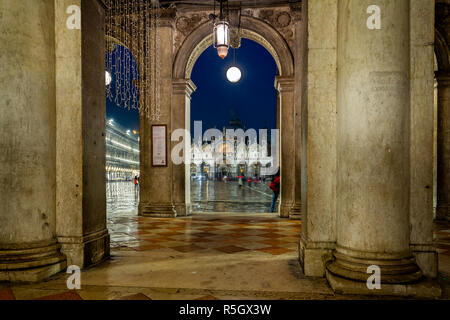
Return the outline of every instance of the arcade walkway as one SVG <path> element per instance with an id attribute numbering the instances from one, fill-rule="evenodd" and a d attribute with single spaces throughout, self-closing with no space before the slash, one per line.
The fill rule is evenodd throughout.
<path id="1" fill-rule="evenodd" d="M 298 238 L 301 228 L 301 222 L 277 218 L 268 214 L 204 214 L 183 218 L 146 218 L 138 217 L 132 212 L 121 212 L 110 218 L 108 227 L 111 235 L 112 258 L 101 264 L 83 271 L 81 279 L 81 290 L 69 291 L 66 287 L 67 274 L 61 273 L 55 276 L 47 282 L 9 287 L 0 285 L 0 299 L 169 299 L 365 299 L 369 297 L 361 296 L 341 296 L 333 293 L 324 278 L 306 278 L 299 271 L 297 247 Z M 450 225 L 436 225 L 435 237 L 438 245 L 442 270 L 441 283 L 445 283 L 444 298 L 450 296 L 448 288 L 450 248 L 449 236 Z"/>

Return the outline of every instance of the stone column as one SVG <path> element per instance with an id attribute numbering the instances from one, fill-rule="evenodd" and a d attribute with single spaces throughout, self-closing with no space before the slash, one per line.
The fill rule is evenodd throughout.
<path id="1" fill-rule="evenodd" d="M 434 87 L 435 83 L 434 76 L 434 5 L 434 1 L 410 0 L 410 17 L 411 85 L 411 98 L 410 117 L 411 121 L 410 140 L 410 218 L 410 247 L 418 265 L 426 277 L 435 278 L 437 274 L 437 254 L 433 242 L 433 185 L 434 151 L 434 107 Z"/>
<path id="2" fill-rule="evenodd" d="M 190 214 L 190 168 L 191 156 L 190 152 L 191 148 L 190 131 L 190 103 L 191 95 L 196 89 L 196 87 L 192 81 L 187 79 L 174 79 L 172 83 L 173 84 L 172 101 L 172 131 L 179 129 L 185 130 L 184 143 L 184 154 L 182 154 L 184 161 L 179 164 L 173 164 L 172 170 L 173 178 L 172 184 L 173 192 L 173 202 L 177 216 L 186 216 Z M 182 142 L 178 141 L 172 141 L 172 149 Z"/>
<path id="3" fill-rule="evenodd" d="M 313 1 L 302 1 L 303 23 L 302 35 L 307 43 L 307 48 L 303 48 L 302 71 L 297 77 L 303 78 L 302 85 L 307 92 L 303 95 L 305 99 L 301 109 L 302 138 L 301 143 L 301 179 L 302 227 L 299 245 L 299 261 L 306 276 L 321 277 L 325 275 L 324 257 L 328 257 L 335 245 L 336 237 L 335 232 L 336 172 L 336 87 L 337 67 L 336 63 L 337 33 L 337 0 L 315 0 Z"/>
<path id="4" fill-rule="evenodd" d="M 142 181 L 140 193 L 139 215 L 143 216 L 166 217 L 176 217 L 176 212 L 173 203 L 173 179 L 172 164 L 170 154 L 170 140 L 172 129 L 171 111 L 172 85 L 173 40 L 173 21 L 175 13 L 174 9 L 162 9 L 158 27 L 160 54 L 160 101 L 158 101 L 160 108 L 160 116 L 158 120 L 153 120 L 145 115 L 141 119 L 141 149 L 144 154 L 141 157 L 141 177 Z M 166 141 L 167 149 L 167 166 L 163 167 L 152 167 L 152 143 L 151 139 L 152 125 L 167 125 L 167 137 Z"/>
<path id="5" fill-rule="evenodd" d="M 0 40 L 2 44 L 0 48 L 0 104 L 1 108 L 0 127 L 0 260 L 0 281 L 40 281 L 66 268 L 66 262 L 56 238 L 56 165 L 55 161 L 56 153 L 55 82 L 54 1 L 23 1 L 5 0 L 0 2 L 0 11 L 2 15 L 0 22 Z"/>
<path id="6" fill-rule="evenodd" d="M 280 116 L 281 118 L 280 111 L 280 94 L 278 91 L 277 96 L 277 110 L 276 115 L 277 113 L 276 125 L 276 129 L 280 129 Z"/>
<path id="7" fill-rule="evenodd" d="M 58 240 L 63 246 L 63 252 L 67 255 L 68 263 L 84 267 L 100 262 L 109 256 L 110 249 L 109 236 L 106 224 L 105 153 L 106 155 L 105 124 L 106 101 L 103 93 L 105 89 L 105 50 L 104 9 L 100 1 L 77 0 L 79 1 L 62 0 L 55 1 L 56 75 L 56 125 L 57 133 L 56 146 L 57 174 L 56 179 L 57 191 L 56 196 L 57 230 Z M 77 5 L 81 10 L 81 29 L 68 29 L 65 24 L 69 16 L 66 11 L 70 5 Z"/>
<path id="8" fill-rule="evenodd" d="M 408 285 L 421 279 L 422 272 L 415 263 L 409 246 L 410 236 L 409 222 L 410 150 L 410 43 L 410 0 L 379 1 L 383 19 L 381 30 L 369 30 L 366 25 L 367 2 L 356 0 L 339 0 L 338 15 L 338 67 L 337 166 L 337 243 L 333 261 L 327 264 L 327 278 L 334 291 L 346 293 L 387 294 L 412 294 Z M 367 267 L 375 265 L 381 269 L 381 290 L 374 291 L 367 288 L 366 282 L 371 274 L 367 274 Z"/>
<path id="9" fill-rule="evenodd" d="M 450 220 L 450 74 L 437 73 L 436 77 L 438 84 L 438 108 L 437 147 L 437 197 L 436 218 Z"/>
<path id="10" fill-rule="evenodd" d="M 275 81 L 275 86 L 278 91 L 279 96 L 280 114 L 280 162 L 281 176 L 280 205 L 280 216 L 284 218 L 289 218 L 292 209 L 294 204 L 295 178 L 295 139 L 294 116 L 294 77 L 277 77 Z"/>
<path id="11" fill-rule="evenodd" d="M 295 44 L 294 53 L 294 65 L 296 77 L 295 78 L 295 112 L 295 182 L 294 205 L 290 214 L 290 219 L 301 220 L 301 138 L 302 120 L 301 115 L 302 101 L 306 101 L 302 97 L 304 96 L 306 87 L 302 85 L 306 78 L 301 76 L 302 70 L 306 63 L 306 51 L 303 49 L 307 46 L 305 34 L 303 29 L 305 26 L 302 20 L 302 13 L 299 7 L 298 9 L 293 9 L 294 25 L 295 30 L 294 31 Z"/>

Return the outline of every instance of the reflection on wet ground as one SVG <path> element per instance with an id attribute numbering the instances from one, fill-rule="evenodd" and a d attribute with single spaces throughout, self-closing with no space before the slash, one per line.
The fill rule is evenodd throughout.
<path id="1" fill-rule="evenodd" d="M 227 182 L 213 181 L 191 181 L 191 196 L 192 208 L 194 212 L 250 212 L 255 213 L 270 212 L 270 205 L 272 192 L 268 186 L 268 182 L 252 183 L 245 183 L 244 187 L 239 187 L 238 182 L 234 181 Z M 108 182 L 106 186 L 107 200 L 107 210 L 108 218 L 118 212 L 130 212 L 137 215 L 139 200 L 139 189 L 134 186 L 133 182 Z"/>
<path id="2" fill-rule="evenodd" d="M 107 212 L 108 219 L 117 213 L 122 212 L 133 212 L 136 216 L 138 212 L 139 196 L 139 191 L 138 187 L 135 187 L 133 181 L 120 181 L 118 182 L 107 182 L 106 185 Z"/>
<path id="3" fill-rule="evenodd" d="M 215 181 L 191 181 L 191 196 L 192 208 L 194 212 L 246 212 L 259 213 L 270 212 L 270 208 L 272 193 L 267 183 L 247 183 L 243 186 L 239 187 L 238 182 L 234 181 L 227 182 Z"/>

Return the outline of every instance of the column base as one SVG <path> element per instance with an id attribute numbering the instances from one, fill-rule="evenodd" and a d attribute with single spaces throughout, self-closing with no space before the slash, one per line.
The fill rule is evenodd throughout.
<path id="1" fill-rule="evenodd" d="M 139 215 L 145 217 L 175 217 L 177 216 L 177 212 L 175 211 L 175 207 L 171 204 L 148 204 L 144 205 L 139 205 Z"/>
<path id="2" fill-rule="evenodd" d="M 423 245 L 411 244 L 410 247 L 416 262 L 422 271 L 425 277 L 430 278 L 437 278 L 438 272 L 438 255 L 435 248 L 433 244 L 427 244 Z"/>
<path id="3" fill-rule="evenodd" d="M 332 258 L 332 251 L 335 246 L 335 242 L 316 242 L 308 241 L 301 237 L 299 243 L 299 261 L 305 275 L 309 277 L 325 277 L 325 267 L 326 261 Z"/>
<path id="4" fill-rule="evenodd" d="M 290 217 L 290 213 L 292 210 L 292 204 L 287 204 L 281 203 L 280 208 L 280 217 L 283 218 L 288 218 Z"/>
<path id="5" fill-rule="evenodd" d="M 55 242 L 49 243 L 41 243 L 29 244 L 26 248 L 15 246 L 0 249 L 0 281 L 21 282 L 38 282 L 44 280 L 66 268 L 66 258 L 60 251 L 61 246 Z"/>
<path id="6" fill-rule="evenodd" d="M 182 216 L 190 216 L 192 212 L 191 206 L 192 205 L 183 203 L 181 204 L 175 204 L 174 207 L 175 212 L 177 217 Z"/>
<path id="7" fill-rule="evenodd" d="M 326 275 L 329 284 L 335 293 L 342 294 L 380 296 L 400 296 L 433 299 L 441 297 L 442 292 L 441 288 L 436 280 L 428 280 L 425 278 L 419 282 L 408 284 L 381 284 L 381 289 L 374 289 L 372 290 L 367 287 L 366 282 L 360 282 L 343 278 L 334 274 L 327 270 Z"/>
<path id="8" fill-rule="evenodd" d="M 82 268 L 98 264 L 102 262 L 110 257 L 110 238 L 107 228 L 103 229 L 103 230 L 79 237 L 58 236 L 58 242 L 62 244 L 62 251 L 67 257 L 67 261 L 68 265 L 76 265 Z"/>
<path id="9" fill-rule="evenodd" d="M 301 205 L 296 205 L 298 204 L 294 205 L 290 212 L 289 219 L 294 220 L 301 220 Z"/>
<path id="10" fill-rule="evenodd" d="M 390 254 L 384 253 L 375 253 L 363 252 L 341 247 L 337 247 L 333 254 L 333 258 L 326 263 L 326 277 L 331 287 L 336 293 L 345 294 L 372 295 L 406 296 L 420 298 L 437 298 L 441 296 L 441 289 L 437 281 L 428 279 L 424 277 L 422 272 L 415 262 L 414 258 L 406 253 L 394 253 Z M 373 273 L 367 273 L 367 268 L 372 265 L 380 267 L 380 281 L 381 289 L 369 289 L 366 282 Z"/>
<path id="11" fill-rule="evenodd" d="M 359 281 L 365 283 L 371 274 L 367 274 L 367 268 L 372 265 L 378 266 L 381 271 L 381 284 L 407 284 L 419 281 L 423 276 L 422 272 L 415 262 L 413 256 L 408 256 L 404 253 L 394 254 L 383 254 L 363 252 L 341 247 L 337 247 L 333 254 L 333 259 L 327 262 L 326 267 L 327 271 L 336 276 L 351 280 Z"/>

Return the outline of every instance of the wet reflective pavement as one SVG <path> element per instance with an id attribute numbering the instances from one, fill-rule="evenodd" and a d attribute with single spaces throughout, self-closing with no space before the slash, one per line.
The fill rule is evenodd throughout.
<path id="1" fill-rule="evenodd" d="M 262 182 L 256 183 L 246 183 L 240 188 L 237 181 L 222 182 L 220 181 L 191 181 L 191 196 L 192 210 L 195 212 L 218 212 L 263 213 L 269 213 L 270 211 L 272 192 L 267 183 Z"/>
<path id="2" fill-rule="evenodd" d="M 136 216 L 138 213 L 139 195 L 139 191 L 138 187 L 135 187 L 132 181 L 124 182 L 106 182 L 107 214 L 108 219 L 113 216 L 117 213 L 122 212 L 134 213 Z"/>
<path id="3" fill-rule="evenodd" d="M 195 214 L 187 217 L 167 218 L 137 217 L 138 195 L 132 183 L 108 183 L 108 226 L 111 242 L 111 258 L 98 266 L 82 270 L 82 286 L 80 290 L 67 290 L 68 275 L 63 271 L 43 283 L 31 284 L 0 284 L 0 300 L 107 300 L 165 300 L 169 299 L 184 300 L 207 300 L 224 299 L 228 300 L 299 299 L 390 299 L 394 297 L 344 296 L 333 292 L 324 278 L 308 278 L 303 275 L 298 260 L 298 246 L 302 225 L 300 220 L 282 219 L 272 214 L 219 213 Z M 268 185 L 247 186 L 247 190 L 229 183 L 202 184 L 197 184 L 196 192 L 191 197 L 200 196 L 201 201 L 221 200 L 224 192 L 228 192 L 228 196 L 240 199 L 244 194 L 250 196 L 249 201 L 258 201 L 257 189 L 262 198 Z M 450 298 L 450 222 L 436 222 L 434 228 L 434 238 L 439 256 L 439 280 L 443 288 L 443 299 Z"/>
<path id="4" fill-rule="evenodd" d="M 192 210 L 195 212 L 228 212 L 251 213 L 266 213 L 270 212 L 270 208 L 272 192 L 268 186 L 269 182 L 246 183 L 240 188 L 237 181 L 222 182 L 218 181 L 191 181 L 191 194 Z M 133 182 L 108 182 L 106 186 L 107 202 L 107 214 L 109 218 L 119 212 L 125 212 L 137 215 L 139 200 L 139 189 L 134 186 Z"/>

